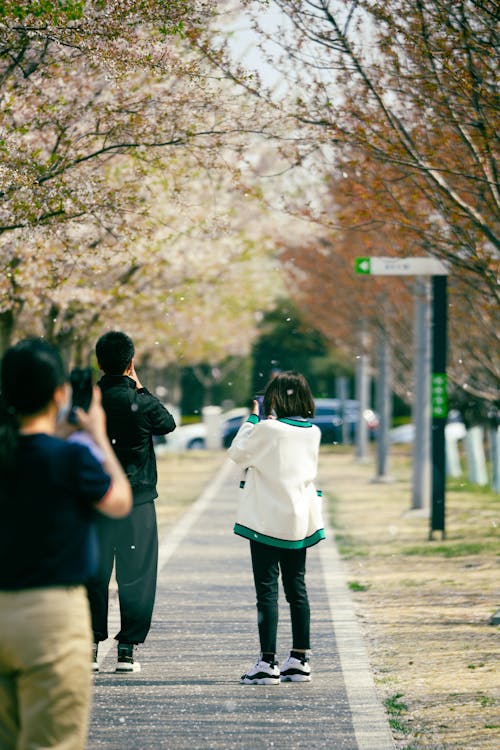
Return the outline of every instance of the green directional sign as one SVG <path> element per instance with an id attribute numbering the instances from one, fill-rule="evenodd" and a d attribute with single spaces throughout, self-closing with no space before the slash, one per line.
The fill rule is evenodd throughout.
<path id="1" fill-rule="evenodd" d="M 355 272 L 359 274 L 365 274 L 369 275 L 371 272 L 371 259 L 368 257 L 359 257 L 355 259 Z"/>
<path id="2" fill-rule="evenodd" d="M 446 418 L 448 413 L 447 384 L 447 376 L 443 373 L 433 373 L 431 377 L 431 408 L 433 417 Z"/>
<path id="3" fill-rule="evenodd" d="M 359 257 L 355 259 L 354 269 L 357 274 L 366 275 L 380 275 L 391 276 L 412 275 L 426 275 L 430 276 L 439 275 L 447 275 L 449 271 L 446 265 L 437 259 L 432 257 L 411 257 L 407 258 L 389 257 L 373 257 Z"/>

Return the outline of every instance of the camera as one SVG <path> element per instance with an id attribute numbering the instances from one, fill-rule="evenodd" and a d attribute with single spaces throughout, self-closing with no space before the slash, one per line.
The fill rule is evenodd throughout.
<path id="1" fill-rule="evenodd" d="M 92 370 L 89 366 L 85 368 L 74 368 L 70 373 L 70 383 L 72 390 L 72 399 L 71 406 L 68 418 L 69 422 L 73 424 L 77 423 L 76 415 L 74 409 L 78 407 L 88 412 L 92 400 L 93 390 L 93 385 Z"/>

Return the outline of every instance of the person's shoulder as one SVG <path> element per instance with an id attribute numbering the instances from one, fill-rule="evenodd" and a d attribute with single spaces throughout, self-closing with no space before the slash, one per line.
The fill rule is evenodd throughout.
<path id="1" fill-rule="evenodd" d="M 111 395 L 114 397 L 118 394 L 122 393 L 123 394 L 130 390 L 135 390 L 135 385 L 133 380 L 126 376 L 118 376 L 105 374 L 98 380 L 97 384 L 100 388 L 103 394 L 103 397 Z"/>
<path id="2" fill-rule="evenodd" d="M 81 454 L 81 451 L 88 451 L 85 447 L 79 444 L 68 441 L 57 436 L 43 433 L 32 436 L 28 436 L 21 444 L 21 447 L 29 442 L 36 447 L 36 452 L 47 460 L 60 462 L 63 465 Z"/>
<path id="3" fill-rule="evenodd" d="M 276 426 L 283 429 L 287 429 L 290 427 L 295 427 L 300 429 L 304 429 L 308 431 L 312 428 L 316 428 L 316 426 L 304 418 L 284 417 L 282 418 L 264 420 L 267 422 Z"/>
<path id="4" fill-rule="evenodd" d="M 75 441 L 66 441 L 66 445 L 63 451 L 67 452 L 67 455 L 72 457 L 76 460 L 85 460 L 90 453 L 89 448 L 81 442 Z"/>
<path id="5" fill-rule="evenodd" d="M 321 431 L 319 427 L 306 419 L 282 418 L 284 419 L 269 420 L 265 420 L 271 425 L 271 429 L 277 429 L 281 431 L 286 435 L 290 433 L 290 428 L 295 432 L 299 431 L 304 437 L 304 439 L 310 440 L 311 438 L 314 440 L 321 436 Z"/>
<path id="6" fill-rule="evenodd" d="M 110 407 L 114 408 L 119 407 L 129 408 L 129 404 L 135 399 L 137 391 L 133 385 L 133 381 L 128 378 L 119 376 L 105 376 L 96 384 L 100 387 L 102 395 L 102 403 L 105 410 Z"/>
<path id="7" fill-rule="evenodd" d="M 46 433 L 40 433 L 33 435 L 28 435 L 23 437 L 22 444 L 35 444 L 38 450 L 50 453 L 64 452 L 68 445 L 67 441 L 57 436 Z"/>
<path id="8" fill-rule="evenodd" d="M 283 425 L 278 419 L 272 418 L 267 418 L 261 420 L 256 426 L 260 428 L 264 432 L 268 432 L 272 433 L 278 431 L 282 429 Z"/>
<path id="9" fill-rule="evenodd" d="M 65 446 L 59 456 L 64 459 L 64 465 L 69 473 L 74 473 L 81 477 L 96 477 L 106 473 L 102 466 L 102 456 L 97 455 L 92 448 L 92 447 L 84 442 L 76 441 L 65 441 Z"/>

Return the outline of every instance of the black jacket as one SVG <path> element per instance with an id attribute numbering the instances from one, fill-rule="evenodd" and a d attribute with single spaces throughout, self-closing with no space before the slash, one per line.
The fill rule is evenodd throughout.
<path id="1" fill-rule="evenodd" d="M 157 473 L 156 458 L 154 453 L 152 436 L 166 434 L 173 431 L 176 427 L 174 419 L 168 410 L 145 388 L 137 389 L 135 381 L 127 376 L 104 375 L 98 383 L 102 392 L 102 403 L 107 419 L 107 432 L 113 448 L 129 479 L 133 493 L 134 506 L 152 501 L 157 497 Z"/>

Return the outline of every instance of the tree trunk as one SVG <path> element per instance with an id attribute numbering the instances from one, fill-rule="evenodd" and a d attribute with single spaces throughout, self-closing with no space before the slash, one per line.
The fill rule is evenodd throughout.
<path id="1" fill-rule="evenodd" d="M 0 313 L 0 355 L 2 355 L 11 344 L 15 321 L 12 309 L 10 309 Z"/>

